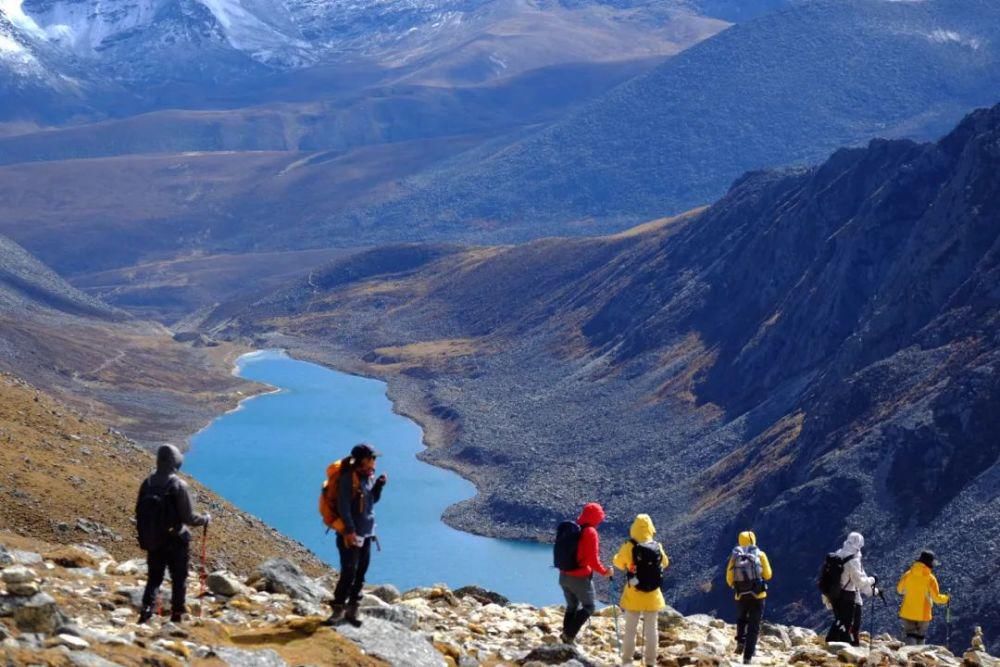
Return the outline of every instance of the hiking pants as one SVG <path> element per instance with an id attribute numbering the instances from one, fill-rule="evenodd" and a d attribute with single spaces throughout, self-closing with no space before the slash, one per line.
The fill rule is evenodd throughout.
<path id="1" fill-rule="evenodd" d="M 736 643 L 743 645 L 743 656 L 745 661 L 751 660 L 754 656 L 760 630 L 765 604 L 765 599 L 760 599 L 753 595 L 744 595 L 737 600 L 738 618 L 736 626 Z"/>
<path id="2" fill-rule="evenodd" d="M 622 665 L 632 665 L 636 642 L 636 633 L 640 615 L 643 622 L 643 663 L 647 666 L 655 666 L 657 660 L 658 638 L 658 611 L 624 611 L 624 635 L 622 643 Z"/>
<path id="3" fill-rule="evenodd" d="M 142 608 L 152 610 L 158 591 L 164 580 L 165 571 L 169 570 L 172 584 L 171 610 L 172 614 L 183 614 L 186 610 L 186 585 L 189 563 L 189 546 L 190 536 L 185 534 L 180 536 L 170 538 L 164 546 L 158 549 L 148 552 L 147 557 L 148 578 L 142 600 Z"/>
<path id="4" fill-rule="evenodd" d="M 924 645 L 929 626 L 929 622 L 923 622 L 904 619 L 900 619 L 902 625 L 903 639 L 906 645 Z"/>
<path id="5" fill-rule="evenodd" d="M 370 556 L 372 537 L 366 537 L 362 547 L 348 547 L 342 535 L 338 533 L 336 541 L 340 559 L 340 572 L 334 595 L 334 604 L 343 604 L 347 603 L 356 604 L 360 602 L 365 578 L 370 562 Z"/>
<path id="6" fill-rule="evenodd" d="M 836 641 L 849 643 L 855 646 L 860 645 L 860 632 L 862 621 L 862 605 L 855 601 L 854 591 L 846 591 L 833 606 L 835 618 L 826 638 L 827 642 Z"/>
<path id="7" fill-rule="evenodd" d="M 559 583 L 563 591 L 566 601 L 566 610 L 563 623 L 563 632 L 569 639 L 574 639 L 588 618 L 594 613 L 596 604 L 596 591 L 591 577 L 576 577 L 561 573 L 559 579 Z"/>

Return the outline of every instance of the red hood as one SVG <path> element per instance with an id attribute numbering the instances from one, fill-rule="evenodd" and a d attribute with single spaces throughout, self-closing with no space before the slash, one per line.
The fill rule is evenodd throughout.
<path id="1" fill-rule="evenodd" d="M 587 503 L 584 507 L 576 522 L 580 525 L 590 525 L 595 527 L 601 523 L 605 517 L 604 511 L 600 504 L 596 503 Z"/>

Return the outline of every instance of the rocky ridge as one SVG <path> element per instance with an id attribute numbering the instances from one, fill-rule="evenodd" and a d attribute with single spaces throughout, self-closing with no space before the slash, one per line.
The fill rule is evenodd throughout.
<path id="1" fill-rule="evenodd" d="M 574 647 L 557 642 L 563 609 L 557 606 L 539 608 L 513 603 L 475 586 L 452 591 L 441 585 L 400 592 L 389 585 L 369 586 L 363 600 L 363 627 L 340 625 L 330 629 L 321 625 L 336 573 L 329 571 L 316 578 L 307 577 L 293 562 L 283 559 L 267 561 L 245 578 L 226 571 L 214 571 L 203 582 L 196 567 L 189 578 L 189 619 L 178 625 L 157 616 L 147 625 L 137 625 L 137 604 L 144 582 L 144 561 L 119 562 L 98 546 L 83 544 L 60 548 L 0 532 L 0 653 L 9 665 L 99 667 L 190 664 L 274 667 L 293 665 L 397 665 L 401 667 L 423 667 L 523 665 L 564 665 L 576 667 L 617 664 L 615 612 L 610 606 L 592 618 Z M 957 655 L 942 646 L 907 647 L 885 634 L 857 648 L 837 643 L 827 645 L 813 630 L 765 623 L 754 664 L 836 667 L 840 665 L 996 667 L 1000 662 L 983 651 L 978 639 Z M 658 665 L 715 667 L 735 664 L 734 626 L 708 615 L 683 616 L 669 607 L 659 614 L 660 640 Z"/>

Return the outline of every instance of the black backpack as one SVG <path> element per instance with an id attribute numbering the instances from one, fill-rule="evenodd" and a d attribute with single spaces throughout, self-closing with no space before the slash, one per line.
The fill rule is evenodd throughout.
<path id="1" fill-rule="evenodd" d="M 738 598 L 747 595 L 758 595 L 767 589 L 763 579 L 760 552 L 754 544 L 746 547 L 735 547 L 732 553 L 733 567 L 733 576 L 734 588 Z"/>
<path id="2" fill-rule="evenodd" d="M 174 528 L 173 513 L 173 494 L 174 486 L 172 478 L 167 484 L 160 486 L 152 484 L 148 478 L 143 485 L 142 492 L 137 504 L 136 517 L 136 525 L 139 547 L 146 551 L 154 551 L 164 546 L 170 538 Z"/>
<path id="3" fill-rule="evenodd" d="M 828 553 L 825 558 L 818 578 L 817 585 L 819 590 L 829 601 L 834 602 L 840 597 L 842 591 L 841 584 L 841 580 L 845 564 L 855 557 L 853 555 L 843 558 L 837 556 L 836 553 Z"/>
<path id="4" fill-rule="evenodd" d="M 651 592 L 661 588 L 663 581 L 663 573 L 660 544 L 654 541 L 639 543 L 635 540 L 629 540 L 632 544 L 632 559 L 635 571 L 630 577 L 629 582 L 633 587 L 642 592 Z"/>
<path id="5" fill-rule="evenodd" d="M 582 530 L 581 526 L 572 521 L 564 521 L 558 524 L 553 552 L 554 558 L 554 566 L 561 571 L 571 571 L 580 568 L 577 556 L 577 552 Z"/>

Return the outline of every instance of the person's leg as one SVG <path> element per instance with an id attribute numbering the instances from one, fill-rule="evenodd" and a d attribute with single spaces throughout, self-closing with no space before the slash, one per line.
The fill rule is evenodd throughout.
<path id="1" fill-rule="evenodd" d="M 850 629 L 850 643 L 855 646 L 860 646 L 860 633 L 862 625 L 862 616 L 863 606 L 858 603 L 854 603 L 852 611 L 852 617 Z"/>
<path id="2" fill-rule="evenodd" d="M 355 572 L 354 581 L 349 593 L 349 600 L 346 609 L 345 618 L 352 624 L 360 628 L 361 622 L 359 616 L 359 606 L 366 573 L 370 563 L 370 556 L 372 539 L 366 538 L 363 545 L 358 549 L 359 553 L 357 567 Z"/>
<path id="3" fill-rule="evenodd" d="M 573 640 L 570 632 L 577 612 L 579 608 L 580 603 L 573 589 L 571 580 L 572 578 L 564 574 L 560 574 L 559 582 L 563 592 L 566 603 L 566 607 L 563 622 L 562 633 L 560 639 L 565 643 L 569 643 Z"/>
<path id="4" fill-rule="evenodd" d="M 752 596 L 746 596 L 749 598 L 748 607 L 748 615 L 744 654 L 743 653 L 744 664 L 749 664 L 755 654 L 756 647 L 759 635 L 765 603 L 764 599 L 758 599 Z"/>
<path id="5" fill-rule="evenodd" d="M 568 625 L 566 632 L 568 638 L 573 641 L 580 630 L 595 610 L 596 600 L 596 592 L 591 578 L 566 576 L 565 584 L 572 592 L 579 605 L 572 617 L 569 616 L 569 606 L 567 610 Z"/>
<path id="6" fill-rule="evenodd" d="M 833 603 L 833 609 L 834 619 L 826 638 L 826 642 L 849 642 L 850 635 L 849 634 L 854 606 L 853 597 L 846 594 Z"/>
<path id="7" fill-rule="evenodd" d="M 186 610 L 186 587 L 188 574 L 190 554 L 190 545 L 188 539 L 176 539 L 171 542 L 169 549 L 169 559 L 168 566 L 172 582 L 171 617 L 172 622 L 180 622 Z"/>
<path id="8" fill-rule="evenodd" d="M 640 613 L 635 611 L 624 611 L 624 634 L 622 639 L 621 656 L 621 665 L 632 665 L 634 656 L 636 640 L 636 634 Z"/>
<path id="9" fill-rule="evenodd" d="M 163 582 L 165 572 L 167 565 L 167 553 L 165 547 L 147 553 L 147 581 L 142 600 L 139 622 L 144 624 L 153 615 L 155 599 L 159 589 Z"/>
<path id="10" fill-rule="evenodd" d="M 361 553 L 361 550 L 355 547 L 350 547 L 346 544 L 342 535 L 338 534 L 336 540 L 340 563 L 340 572 L 334 595 L 334 604 L 345 605 L 353 587 Z"/>
<path id="11" fill-rule="evenodd" d="M 736 634 L 736 654 L 743 655 L 746 638 L 747 623 L 749 616 L 749 608 L 745 601 L 747 596 L 743 596 L 736 600 L 737 613 Z"/>
<path id="12" fill-rule="evenodd" d="M 658 613 L 654 611 L 643 612 L 644 659 L 645 667 L 651 667 L 656 665 L 657 661 L 658 643 Z"/>

